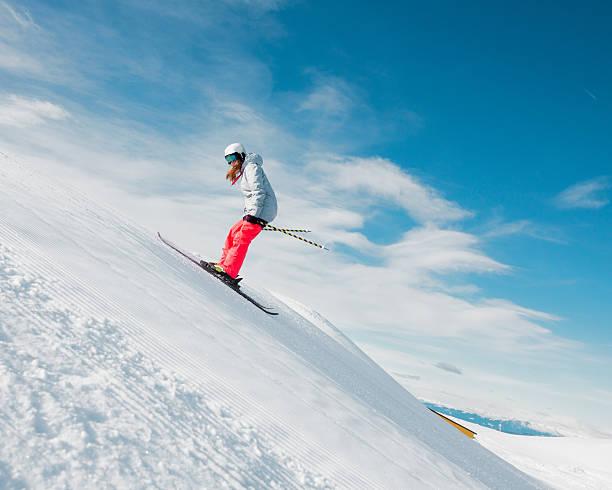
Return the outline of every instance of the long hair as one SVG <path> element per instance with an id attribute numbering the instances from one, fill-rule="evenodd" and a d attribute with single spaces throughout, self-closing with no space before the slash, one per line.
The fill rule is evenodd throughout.
<path id="1" fill-rule="evenodd" d="M 232 166 L 229 170 L 226 175 L 226 180 L 228 180 L 232 182 L 238 177 L 242 170 L 242 166 L 244 162 L 242 158 L 238 157 L 241 163 L 241 165 Z"/>

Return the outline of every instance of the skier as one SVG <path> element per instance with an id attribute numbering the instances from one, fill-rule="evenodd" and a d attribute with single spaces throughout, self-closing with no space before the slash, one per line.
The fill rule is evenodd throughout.
<path id="1" fill-rule="evenodd" d="M 238 143 L 232 143 L 225 150 L 225 160 L 231 167 L 225 177 L 234 185 L 242 176 L 241 189 L 245 199 L 244 216 L 235 224 L 231 228 L 225 242 L 221 258 L 217 263 L 209 263 L 215 273 L 236 286 L 241 279 L 237 277 L 246 255 L 250 243 L 277 214 L 277 202 L 275 194 L 262 168 L 263 160 L 260 155 L 253 153 L 247 154 L 242 144 Z"/>

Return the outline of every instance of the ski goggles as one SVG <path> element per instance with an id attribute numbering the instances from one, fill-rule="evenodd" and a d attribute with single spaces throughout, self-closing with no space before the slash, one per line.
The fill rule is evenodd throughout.
<path id="1" fill-rule="evenodd" d="M 236 154 L 232 154 L 225 156 L 226 163 L 227 162 L 230 166 L 235 160 L 236 162 L 237 158 Z"/>

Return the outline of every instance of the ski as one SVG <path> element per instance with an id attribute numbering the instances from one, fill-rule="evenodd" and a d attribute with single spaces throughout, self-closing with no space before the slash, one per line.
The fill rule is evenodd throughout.
<path id="1" fill-rule="evenodd" d="M 268 307 L 262 305 L 248 294 L 241 290 L 239 285 L 231 284 L 223 280 L 223 278 L 213 273 L 212 269 L 209 268 L 204 265 L 195 257 L 181 249 L 173 243 L 165 238 L 158 232 L 159 239 L 166 245 L 214 277 L 258 308 L 269 315 L 278 315 L 278 313 L 273 311 Z"/>

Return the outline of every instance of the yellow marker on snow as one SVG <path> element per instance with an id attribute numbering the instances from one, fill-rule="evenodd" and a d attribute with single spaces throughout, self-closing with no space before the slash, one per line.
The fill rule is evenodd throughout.
<path id="1" fill-rule="evenodd" d="M 443 419 L 456 428 L 461 432 L 467 436 L 473 439 L 477 433 L 461 425 L 447 417 L 443 415 L 428 407 L 431 411 Z"/>

